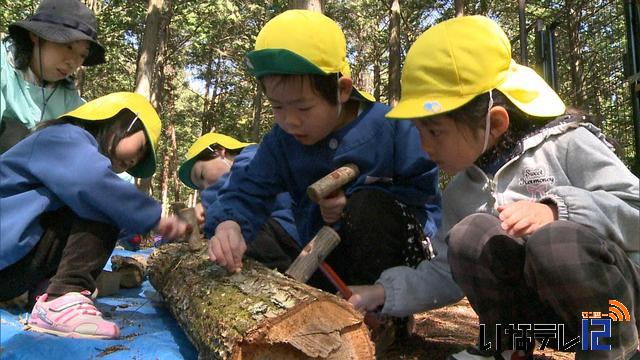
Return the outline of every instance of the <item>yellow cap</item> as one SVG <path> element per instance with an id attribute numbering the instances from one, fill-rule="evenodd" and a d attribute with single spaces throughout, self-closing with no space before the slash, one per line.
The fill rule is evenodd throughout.
<path id="1" fill-rule="evenodd" d="M 562 115 L 565 111 L 565 105 L 555 92 L 536 72 L 527 67 L 516 64 L 511 58 L 511 46 L 508 38 L 498 24 L 484 16 L 466 16 L 448 20 L 434 26 L 423 33 L 411 47 L 407 54 L 401 80 L 402 85 L 400 102 L 385 116 L 389 118 L 404 119 L 412 119 L 440 114 L 459 108 L 477 96 L 495 89 L 500 91 L 523 112 L 536 117 L 552 117 Z"/>
<path id="2" fill-rule="evenodd" d="M 155 172 L 156 164 L 156 157 L 155 152 L 161 129 L 161 122 L 157 113 L 151 104 L 146 98 L 139 94 L 127 92 L 118 92 L 109 94 L 88 102 L 73 110 L 60 116 L 59 118 L 71 117 L 83 120 L 92 121 L 98 121 L 110 119 L 124 109 L 128 109 L 140 119 L 143 125 L 148 142 L 151 146 L 147 147 L 147 154 L 143 160 L 126 171 L 133 176 L 142 178 L 151 176 Z"/>
<path id="3" fill-rule="evenodd" d="M 192 169 L 195 164 L 197 156 L 203 151 L 213 145 L 218 145 L 224 148 L 233 150 L 243 148 L 255 143 L 247 143 L 239 141 L 232 137 L 218 133 L 207 133 L 196 140 L 193 145 L 189 148 L 185 162 L 182 163 L 179 169 L 179 176 L 182 182 L 190 188 L 197 189 L 198 187 L 192 182 L 190 174 Z"/>
<path id="4" fill-rule="evenodd" d="M 346 55 L 346 42 L 344 34 L 338 25 L 331 19 L 320 13 L 307 10 L 288 10 L 270 20 L 262 29 L 257 37 L 254 51 L 249 52 L 246 57 L 246 62 L 251 74 L 256 77 L 274 74 L 310 74 L 325 75 L 339 73 L 343 76 L 351 78 L 350 70 Z M 373 96 L 354 87 L 352 96 L 358 100 L 375 101 Z"/>

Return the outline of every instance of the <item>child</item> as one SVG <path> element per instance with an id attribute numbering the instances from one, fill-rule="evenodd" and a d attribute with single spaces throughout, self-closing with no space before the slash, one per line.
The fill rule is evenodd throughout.
<path id="1" fill-rule="evenodd" d="M 243 143 L 229 136 L 217 133 L 209 133 L 200 137 L 191 147 L 188 152 L 186 161 L 180 166 L 179 173 L 180 179 L 189 187 L 202 190 L 201 196 L 202 202 L 196 206 L 198 221 L 204 223 L 204 213 L 217 199 L 219 191 L 226 182 L 232 171 L 244 171 L 244 169 L 255 155 L 258 146 L 252 143 Z M 275 206 L 271 216 L 264 225 L 247 251 L 248 255 L 260 261 L 269 267 L 278 269 L 283 272 L 292 261 L 288 255 L 277 246 L 271 246 L 273 239 L 278 238 L 291 249 L 298 249 L 300 245 L 291 210 L 291 197 L 286 193 L 280 193 L 277 198 Z"/>
<path id="2" fill-rule="evenodd" d="M 51 278 L 46 293 L 38 298 L 28 322 L 31 329 L 67 337 L 102 338 L 118 338 L 119 332 L 118 325 L 103 319 L 89 297 L 95 289 L 95 281 L 114 249 L 119 229 L 125 229 L 137 233 L 145 233 L 152 229 L 169 238 L 175 238 L 185 233 L 187 225 L 174 217 L 160 218 L 161 206 L 129 183 L 116 176 L 115 172 L 126 171 L 137 177 L 149 177 L 155 170 L 155 151 L 161 127 L 160 119 L 150 103 L 141 95 L 130 93 L 114 93 L 89 102 L 55 120 L 43 122 L 37 131 L 0 156 L 0 196 L 3 212 L 0 227 L 2 238 L 0 256 L 0 300 L 10 299 Z"/>
<path id="3" fill-rule="evenodd" d="M 640 323 L 640 267 L 637 262 L 640 254 L 639 209 L 639 181 L 612 152 L 599 130 L 579 116 L 565 114 L 565 106 L 554 91 L 532 70 L 512 61 L 509 39 L 495 22 L 481 15 L 451 19 L 432 27 L 418 38 L 407 54 L 402 77 L 402 94 L 400 102 L 386 117 L 400 119 L 413 119 L 420 132 L 424 150 L 447 173 L 455 176 L 444 192 L 444 219 L 439 234 L 447 237 L 452 273 L 484 325 L 479 346 L 454 355 L 449 359 L 514 358 L 514 340 L 504 335 L 495 340 L 496 324 L 548 324 L 564 326 L 564 339 L 552 339 L 552 343 L 568 342 L 581 335 L 584 312 L 609 314 L 609 300 L 618 300 L 630 311 L 630 321 L 612 322 L 610 338 L 600 337 L 600 345 L 611 345 L 611 351 L 581 351 L 581 345 L 573 346 L 577 358 L 603 358 L 628 359 L 636 353 Z M 523 342 L 529 347 L 525 355 L 532 356 L 530 337 Z"/>
<path id="4" fill-rule="evenodd" d="M 429 256 L 426 236 L 433 236 L 439 223 L 440 209 L 437 168 L 419 149 L 419 133 L 410 123 L 388 121 L 383 117 L 389 107 L 370 100 L 370 96 L 353 88 L 347 61 L 344 35 L 336 23 L 322 14 L 301 10 L 291 10 L 278 15 L 267 23 L 257 37 L 255 49 L 246 56 L 251 73 L 258 78 L 273 109 L 276 125 L 264 138 L 252 162 L 241 172 L 233 172 L 211 211 L 206 213 L 205 234 L 212 237 L 209 242 L 209 255 L 212 260 L 232 271 L 239 271 L 247 242 L 251 242 L 258 226 L 263 223 L 277 194 L 284 191 L 291 193 L 296 224 L 302 244 L 306 244 L 325 223 L 333 225 L 341 235 L 341 242 L 326 260 L 347 284 L 372 284 L 379 278 L 383 270 L 404 265 L 414 266 Z M 359 165 L 360 175 L 341 190 L 315 205 L 305 193 L 308 186 L 337 168 L 348 163 Z M 446 267 L 428 273 L 433 284 L 433 303 L 443 304 L 451 301 L 449 288 L 456 288 Z M 335 291 L 330 285 L 311 282 L 316 286 Z"/>
<path id="5" fill-rule="evenodd" d="M 0 154 L 28 135 L 30 129 L 44 119 L 52 119 L 76 108 L 84 102 L 80 97 L 74 85 L 72 76 L 81 65 L 92 66 L 104 63 L 104 48 L 97 42 L 97 24 L 93 12 L 78 0 L 42 0 L 32 18 L 9 25 L 9 36 L 3 40 L 0 49 Z"/>

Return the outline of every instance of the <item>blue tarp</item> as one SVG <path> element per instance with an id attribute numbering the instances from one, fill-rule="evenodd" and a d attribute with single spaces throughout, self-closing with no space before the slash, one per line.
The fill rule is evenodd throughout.
<path id="1" fill-rule="evenodd" d="M 140 288 L 130 289 L 121 289 L 117 294 L 107 297 L 99 297 L 95 302 L 97 307 L 105 314 L 111 314 L 110 320 L 116 322 L 121 329 L 121 337 L 117 340 L 100 340 L 68 339 L 47 334 L 23 330 L 24 326 L 20 321 L 26 319 L 29 314 L 23 310 L 0 308 L 0 359 L 104 359 L 108 360 L 115 359 L 197 359 L 197 352 L 164 304 L 160 296 L 146 279 Z M 152 249 L 135 252 L 116 249 L 114 254 L 126 256 L 137 254 L 149 255 Z M 110 261 L 104 269 L 111 270 Z"/>

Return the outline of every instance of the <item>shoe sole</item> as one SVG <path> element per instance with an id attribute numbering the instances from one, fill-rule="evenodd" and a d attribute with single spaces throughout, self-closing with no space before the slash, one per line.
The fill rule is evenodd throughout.
<path id="1" fill-rule="evenodd" d="M 85 334 L 74 332 L 63 332 L 50 329 L 43 328 L 33 324 L 29 324 L 29 330 L 41 333 L 45 333 L 67 338 L 80 338 L 102 340 L 107 340 L 118 339 L 110 337 L 101 335 L 93 335 Z"/>

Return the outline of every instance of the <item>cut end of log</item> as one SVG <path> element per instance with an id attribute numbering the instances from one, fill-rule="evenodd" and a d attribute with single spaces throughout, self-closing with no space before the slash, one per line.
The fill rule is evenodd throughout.
<path id="1" fill-rule="evenodd" d="M 263 327 L 254 332 L 237 345 L 232 358 L 237 360 L 262 359 L 306 359 L 310 358 L 327 359 L 375 359 L 375 351 L 369 335 L 369 331 L 359 315 L 354 311 L 338 303 L 332 298 L 327 297 L 311 303 L 301 304 L 292 309 L 284 316 L 274 319 L 271 324 Z"/>

